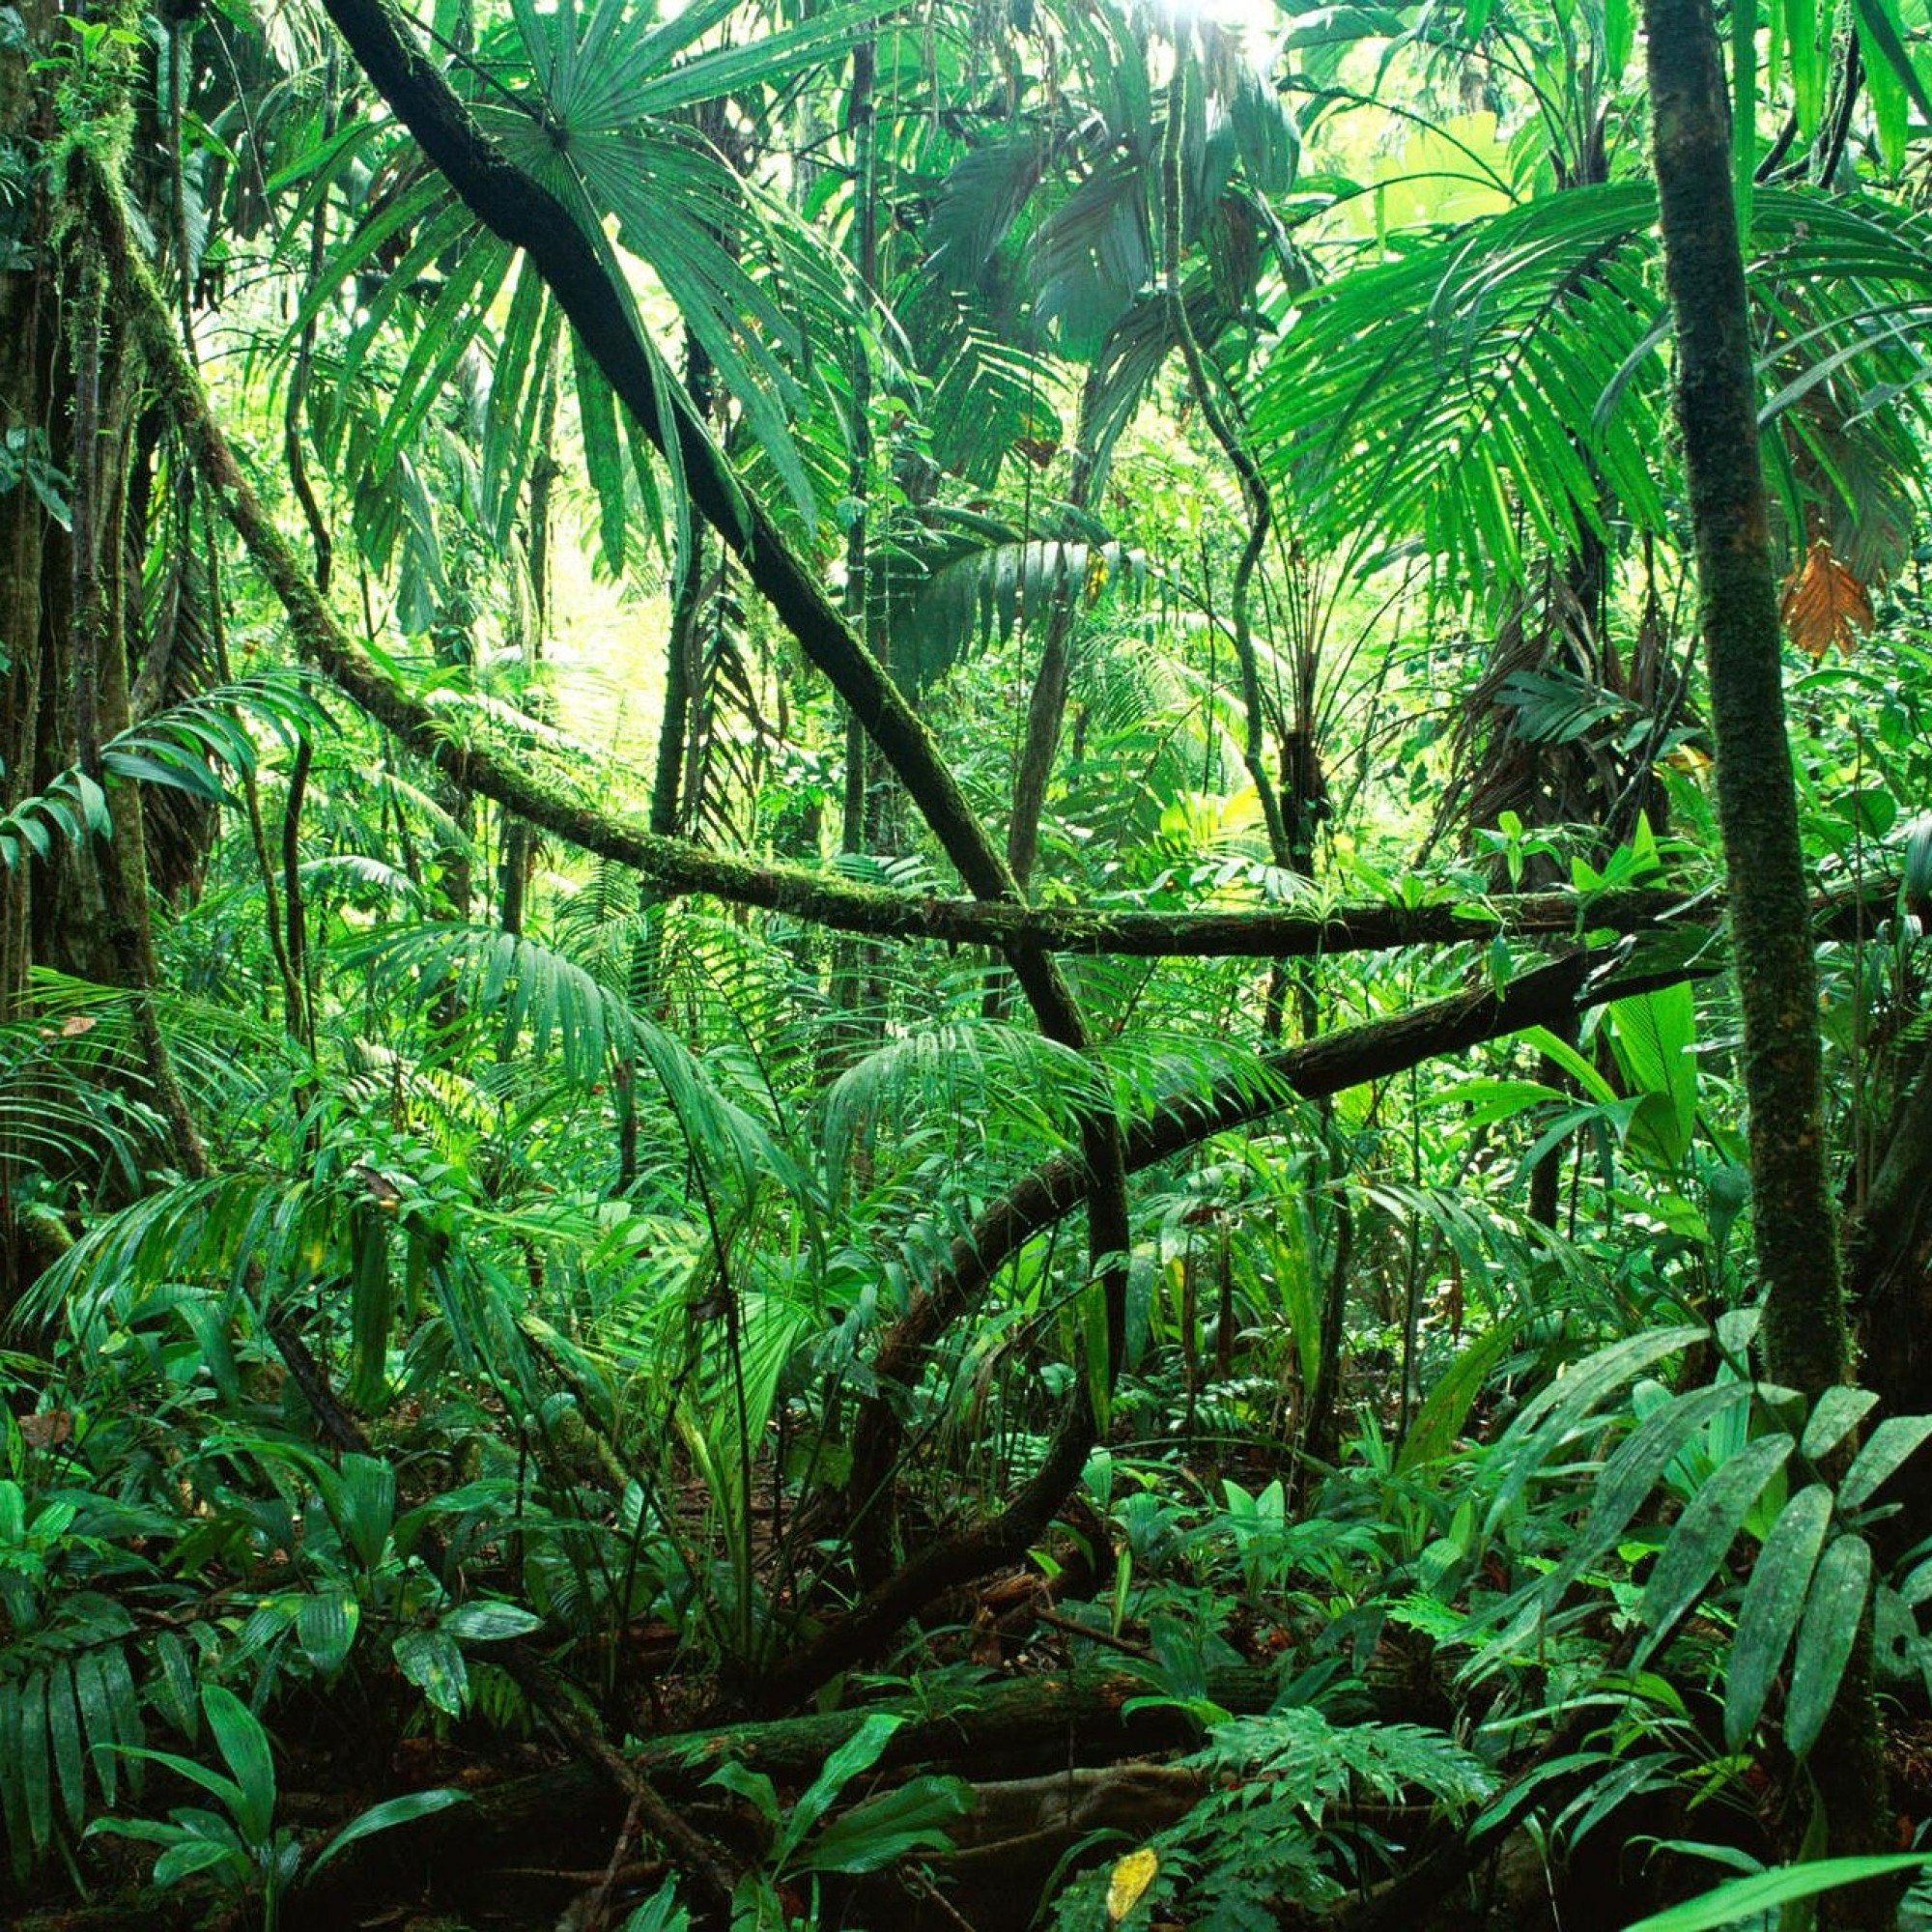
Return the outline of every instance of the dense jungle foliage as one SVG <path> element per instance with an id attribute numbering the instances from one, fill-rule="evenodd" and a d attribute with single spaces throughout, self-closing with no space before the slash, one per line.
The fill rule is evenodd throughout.
<path id="1" fill-rule="evenodd" d="M 52 1926 L 766 1927 L 1798 1927 L 1932 1923 L 1932 540 L 1925 522 L 1932 10 L 1908 0 L 1408 0 L 1300 10 L 1113 0 L 7 0 L 0 33 L 0 1921 Z"/>

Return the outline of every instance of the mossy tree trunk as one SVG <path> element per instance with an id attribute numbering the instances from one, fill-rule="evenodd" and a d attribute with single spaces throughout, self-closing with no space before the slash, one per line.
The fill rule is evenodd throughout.
<path id="1" fill-rule="evenodd" d="M 1849 1351 L 1823 1132 L 1817 983 L 1782 689 L 1780 627 L 1761 464 L 1749 313 L 1731 184 L 1731 139 L 1725 77 L 1710 0 L 1647 0 L 1644 9 L 1662 236 L 1678 358 L 1677 411 L 1684 445 L 1714 730 L 1719 818 L 1725 852 L 1749 1124 L 1756 1261 L 1764 1285 L 1764 1344 L 1770 1378 L 1813 1396 L 1847 1378 Z M 1870 1690 L 1869 1641 L 1861 1641 L 1810 1766 L 1825 1812 L 1832 1854 L 1887 1849 L 1883 1767 Z M 1889 1901 L 1855 1890 L 1832 1901 L 1834 1923 L 1889 1924 Z"/>

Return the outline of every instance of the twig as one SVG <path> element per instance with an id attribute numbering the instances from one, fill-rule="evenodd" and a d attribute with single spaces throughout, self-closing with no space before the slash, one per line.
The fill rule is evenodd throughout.
<path id="1" fill-rule="evenodd" d="M 632 1773 L 634 1783 L 624 1820 L 614 1842 L 607 1867 L 586 1899 L 581 1920 L 582 1932 L 603 1932 L 609 1909 L 610 1897 L 638 1832 L 642 1804 L 643 1781 Z"/>
<path id="2" fill-rule="evenodd" d="M 736 1883 L 721 1860 L 718 1847 L 672 1810 L 626 1759 L 572 1708 L 545 1670 L 514 1646 L 505 1645 L 498 1659 L 542 1711 L 546 1721 L 567 1747 L 597 1770 L 629 1800 L 630 1810 L 612 1862 L 614 1869 L 639 1819 L 673 1856 L 683 1872 L 690 1876 L 709 1905 L 727 1918 Z"/>
<path id="3" fill-rule="evenodd" d="M 1144 1661 L 1151 1655 L 1147 1647 L 1108 1632 L 1094 1629 L 1048 1609 L 1040 1608 L 1033 1612 L 1036 1621 L 1055 1629 Z"/>

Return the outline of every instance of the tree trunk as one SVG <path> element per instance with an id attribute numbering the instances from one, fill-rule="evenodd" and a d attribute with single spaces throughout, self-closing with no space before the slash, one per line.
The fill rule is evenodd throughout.
<path id="1" fill-rule="evenodd" d="M 1644 7 L 1662 237 L 1678 359 L 1677 412 L 1684 442 L 1713 716 L 1719 816 L 1730 884 L 1733 950 L 1742 1014 L 1756 1257 L 1765 1285 L 1764 1342 L 1770 1378 L 1814 1396 L 1846 1378 L 1849 1351 L 1825 1160 L 1816 973 L 1782 691 L 1780 628 L 1760 458 L 1749 318 L 1731 184 L 1730 127 L 1724 72 L 1710 0 L 1647 0 Z M 1870 1693 L 1869 1640 L 1861 1640 L 1811 1762 L 1833 1856 L 1888 1848 L 1884 1771 Z M 1889 1901 L 1865 1890 L 1837 1894 L 1827 1915 L 1840 1924 L 1889 1924 Z"/>
<path id="2" fill-rule="evenodd" d="M 35 790 L 43 656 L 43 575 L 59 564 L 45 553 L 61 547 L 62 534 L 34 489 L 23 479 L 0 497 L 0 675 L 4 677 L 4 703 L 0 703 L 0 810 L 10 810 Z M 51 404 L 57 295 L 45 274 L 18 272 L 0 277 L 0 429 L 25 431 L 29 454 L 54 454 L 45 440 L 62 419 Z M 0 51 L 0 132 L 31 153 L 36 133 L 44 134 L 46 111 L 29 73 L 33 50 L 52 37 L 55 9 L 51 0 L 23 0 L 24 38 Z M 32 957 L 30 936 L 35 867 L 23 864 L 0 875 L 0 1020 L 13 1015 L 25 989 Z M 49 229 L 44 176 L 37 170 L 29 199 L 20 213 L 16 246 L 42 260 Z"/>

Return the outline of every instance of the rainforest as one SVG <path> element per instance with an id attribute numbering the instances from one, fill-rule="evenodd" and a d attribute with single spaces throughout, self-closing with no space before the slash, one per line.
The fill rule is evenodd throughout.
<path id="1" fill-rule="evenodd" d="M 4 0 L 0 61 L 0 1920 L 10 1927 L 627 1932 L 1645 1932 L 1932 1926 L 1932 7 L 1905 0 Z"/>

